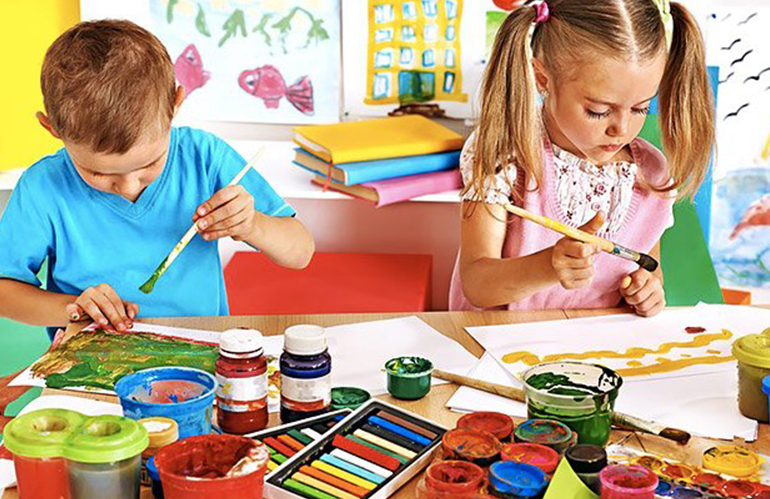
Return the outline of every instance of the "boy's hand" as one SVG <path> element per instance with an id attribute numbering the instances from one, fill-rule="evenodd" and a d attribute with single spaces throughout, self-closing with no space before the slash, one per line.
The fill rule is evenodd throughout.
<path id="1" fill-rule="evenodd" d="M 133 327 L 133 320 L 138 312 L 138 306 L 133 303 L 121 300 L 112 287 L 107 284 L 101 284 L 95 287 L 88 288 L 72 303 L 66 306 L 66 312 L 71 321 L 75 322 L 80 321 L 88 317 L 102 326 L 112 325 L 116 329 L 122 332 Z"/>
<path id="2" fill-rule="evenodd" d="M 594 256 L 601 251 L 597 246 L 572 239 L 565 236 L 554 245 L 552 253 L 552 266 L 562 287 L 569 290 L 585 287 L 591 283 L 594 271 L 593 267 Z M 598 212 L 595 216 L 579 229 L 592 234 L 596 233 L 604 223 L 604 216 L 603 212 Z"/>
<path id="3" fill-rule="evenodd" d="M 218 191 L 207 201 L 198 208 L 193 218 L 197 223 L 199 232 L 206 241 L 230 236 L 237 241 L 242 241 L 253 233 L 256 219 L 254 205 L 254 200 L 251 194 L 241 185 L 235 185 L 226 187 Z"/>
<path id="4" fill-rule="evenodd" d="M 620 292 L 627 304 L 633 307 L 636 314 L 645 317 L 650 317 L 655 315 L 665 308 L 666 302 L 663 287 L 660 280 L 656 276 L 645 269 L 640 268 L 624 278 L 623 278 L 620 284 Z"/>

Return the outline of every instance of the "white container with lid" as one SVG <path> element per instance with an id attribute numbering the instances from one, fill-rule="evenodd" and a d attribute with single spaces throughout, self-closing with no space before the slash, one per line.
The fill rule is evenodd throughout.
<path id="1" fill-rule="evenodd" d="M 315 325 L 296 325 L 285 329 L 284 350 L 289 353 L 295 355 L 316 355 L 324 352 L 328 348 L 325 330 L 323 327 Z"/>

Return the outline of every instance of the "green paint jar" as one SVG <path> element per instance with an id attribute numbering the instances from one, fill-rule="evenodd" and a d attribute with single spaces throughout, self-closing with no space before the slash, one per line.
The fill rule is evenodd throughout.
<path id="1" fill-rule="evenodd" d="M 767 395 L 763 391 L 763 379 L 770 375 L 770 328 L 759 334 L 752 334 L 739 338 L 733 343 L 732 352 L 738 361 L 738 376 L 739 380 L 738 393 L 738 401 L 740 412 L 746 417 L 765 423 L 770 419 Z"/>
<path id="2" fill-rule="evenodd" d="M 522 377 L 524 382 L 529 419 L 552 419 L 563 423 L 578 434 L 578 443 L 605 446 L 609 440 L 611 429 L 611 417 L 617 395 L 622 383 L 622 378 L 615 372 L 603 366 L 576 362 L 561 361 L 541 364 L 526 370 Z"/>
<path id="3" fill-rule="evenodd" d="M 387 375 L 387 385 L 388 391 L 394 398 L 405 400 L 414 400 L 422 398 L 430 391 L 431 381 L 431 374 L 433 370 L 433 364 L 426 358 L 409 356 L 395 358 L 386 362 L 385 367 Z"/>
<path id="4" fill-rule="evenodd" d="M 331 401 L 330 410 L 334 411 L 344 409 L 349 409 L 354 410 L 358 408 L 371 398 L 371 394 L 363 389 L 355 387 L 334 387 L 331 391 Z"/>

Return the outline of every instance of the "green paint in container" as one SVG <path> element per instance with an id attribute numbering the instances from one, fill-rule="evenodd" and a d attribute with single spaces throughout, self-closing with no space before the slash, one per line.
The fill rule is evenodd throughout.
<path id="1" fill-rule="evenodd" d="M 427 359 L 421 357 L 409 356 L 404 357 L 397 357 L 386 362 L 385 367 L 387 375 L 387 387 L 390 394 L 397 399 L 408 400 L 414 400 L 422 398 L 430 391 L 431 381 L 431 374 L 433 370 L 433 364 Z"/>
<path id="2" fill-rule="evenodd" d="M 622 383 L 622 378 L 615 372 L 605 366 L 576 362 L 561 361 L 541 364 L 531 368 L 523 373 L 522 378 L 524 382 L 529 419 L 553 419 L 565 424 L 578 434 L 578 443 L 605 446 L 609 440 L 611 428 L 611 417 L 617 395 Z"/>
<path id="3" fill-rule="evenodd" d="M 355 387 L 334 387 L 331 391 L 331 401 L 330 410 L 334 411 L 335 410 L 348 409 L 355 410 L 366 402 L 371 398 L 371 394 L 363 389 Z"/>

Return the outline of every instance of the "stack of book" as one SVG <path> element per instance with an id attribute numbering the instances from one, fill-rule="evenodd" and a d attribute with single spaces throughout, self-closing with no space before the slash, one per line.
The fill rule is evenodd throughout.
<path id="1" fill-rule="evenodd" d="M 326 125 L 296 127 L 294 141 L 300 147 L 295 150 L 295 164 L 315 174 L 312 182 L 320 186 L 373 202 L 379 207 L 421 196 L 457 189 L 462 185 L 458 167 L 463 138 L 458 134 L 422 116 L 404 116 Z"/>

